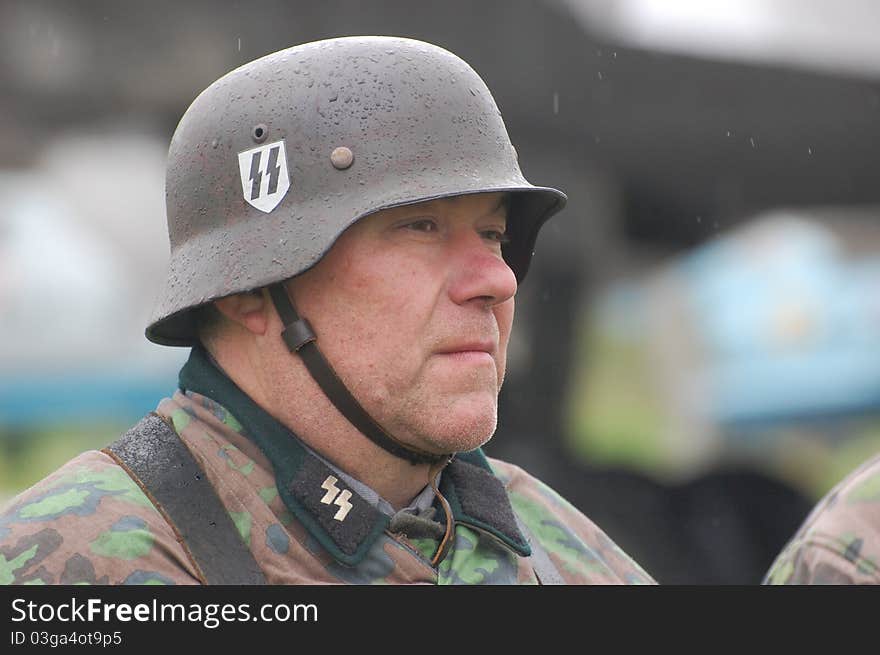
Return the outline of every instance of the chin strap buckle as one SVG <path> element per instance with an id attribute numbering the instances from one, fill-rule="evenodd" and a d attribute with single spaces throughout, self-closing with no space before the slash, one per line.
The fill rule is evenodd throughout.
<path id="1" fill-rule="evenodd" d="M 291 352 L 297 352 L 305 345 L 316 340 L 316 336 L 311 326 L 305 318 L 301 318 L 285 326 L 281 334 L 284 341 Z"/>

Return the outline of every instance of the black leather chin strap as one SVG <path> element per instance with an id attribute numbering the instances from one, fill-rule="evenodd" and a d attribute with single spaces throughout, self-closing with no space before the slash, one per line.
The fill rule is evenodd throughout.
<path id="1" fill-rule="evenodd" d="M 276 283 L 268 287 L 271 298 L 285 327 L 281 335 L 291 353 L 298 353 L 310 373 L 325 394 L 348 421 L 361 432 L 379 446 L 391 454 L 415 464 L 424 463 L 433 463 L 449 458 L 449 455 L 439 455 L 419 450 L 403 444 L 390 435 L 365 411 L 340 379 L 330 364 L 317 347 L 315 334 L 307 320 L 299 316 L 291 300 L 283 283 Z"/>

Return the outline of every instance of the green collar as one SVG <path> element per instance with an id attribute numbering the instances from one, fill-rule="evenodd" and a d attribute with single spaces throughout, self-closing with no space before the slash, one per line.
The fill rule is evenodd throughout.
<path id="1" fill-rule="evenodd" d="M 319 543 L 339 562 L 353 566 L 361 562 L 391 520 L 339 480 L 335 472 L 303 445 L 298 437 L 260 407 L 214 364 L 203 349 L 195 347 L 180 372 L 179 387 L 209 397 L 227 409 L 243 426 L 242 434 L 257 445 L 273 466 L 279 495 L 287 508 Z M 493 473 L 483 451 L 477 449 L 457 455 L 444 471 L 439 489 L 450 503 L 455 521 L 489 533 L 519 555 L 528 556 L 531 550 L 519 530 L 504 486 Z"/>

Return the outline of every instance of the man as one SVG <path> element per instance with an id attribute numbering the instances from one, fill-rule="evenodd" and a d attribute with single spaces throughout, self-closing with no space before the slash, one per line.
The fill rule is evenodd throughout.
<path id="1" fill-rule="evenodd" d="M 776 559 L 765 577 L 764 584 L 880 584 L 880 469 L 880 456 L 875 456 L 852 472 L 833 488 L 816 506 L 800 528 Z"/>
<path id="2" fill-rule="evenodd" d="M 467 63 L 441 48 L 414 40 L 386 37 L 349 37 L 312 43 L 274 53 L 231 72 L 204 91 L 185 113 L 171 141 L 166 187 L 171 254 L 169 278 L 146 337 L 159 344 L 193 347 L 179 377 L 180 389 L 113 446 L 81 455 L 12 501 L 0 519 L 0 580 L 16 583 L 435 583 L 644 583 L 653 581 L 595 525 L 543 484 L 512 464 L 487 460 L 480 448 L 493 434 L 517 285 L 525 275 L 539 227 L 565 203 L 563 193 L 526 182 L 490 91 Z"/>

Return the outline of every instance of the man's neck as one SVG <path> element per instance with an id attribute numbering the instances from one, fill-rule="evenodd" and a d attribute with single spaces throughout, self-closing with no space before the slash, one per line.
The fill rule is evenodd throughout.
<path id="1" fill-rule="evenodd" d="M 384 451 L 351 425 L 322 394 L 320 399 L 315 399 L 305 407 L 298 403 L 287 403 L 264 408 L 285 426 L 299 436 L 305 444 L 340 469 L 370 487 L 397 509 L 404 507 L 429 483 L 429 464 L 413 464 Z"/>
<path id="2" fill-rule="evenodd" d="M 359 431 L 338 411 L 320 389 L 298 358 L 283 352 L 277 355 L 288 360 L 289 365 L 281 369 L 273 362 L 264 362 L 260 357 L 239 349 L 217 347 L 211 349 L 210 355 L 215 363 L 250 399 L 297 436 L 310 448 L 349 475 L 370 487 L 397 509 L 405 507 L 430 481 L 430 464 L 413 464 L 382 449 Z"/>

